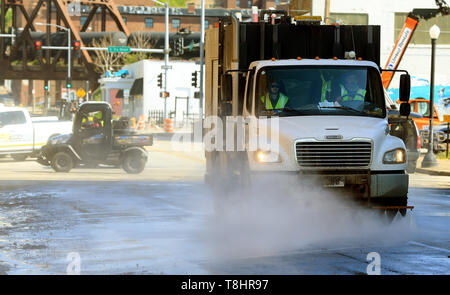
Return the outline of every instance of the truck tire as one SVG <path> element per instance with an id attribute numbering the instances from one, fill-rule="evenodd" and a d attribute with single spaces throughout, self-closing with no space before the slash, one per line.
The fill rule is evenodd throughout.
<path id="1" fill-rule="evenodd" d="M 52 168 L 57 172 L 69 172 L 74 166 L 74 162 L 72 156 L 65 152 L 57 152 L 53 157 L 51 163 Z"/>
<path id="2" fill-rule="evenodd" d="M 28 156 L 27 154 L 12 154 L 11 156 L 14 160 L 15 161 L 25 161 Z"/>
<path id="3" fill-rule="evenodd" d="M 136 151 L 131 151 L 126 153 L 123 157 L 122 162 L 122 167 L 127 173 L 132 174 L 137 174 L 141 173 L 144 169 L 147 161 L 145 157 L 143 156 L 143 152 L 138 151 L 134 150 Z"/>

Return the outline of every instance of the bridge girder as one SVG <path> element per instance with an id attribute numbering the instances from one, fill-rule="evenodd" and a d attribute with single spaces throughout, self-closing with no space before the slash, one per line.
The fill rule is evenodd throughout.
<path id="1" fill-rule="evenodd" d="M 36 55 L 31 57 L 28 53 L 30 47 L 34 49 L 34 45 L 30 32 L 36 32 L 36 27 L 34 23 L 39 13 L 44 14 L 43 10 L 45 9 L 46 23 L 52 23 L 52 19 L 56 19 L 56 24 L 71 29 L 71 40 L 81 40 L 79 33 L 86 31 L 99 8 L 101 11 L 101 25 L 103 32 L 106 27 L 106 14 L 108 13 L 115 22 L 119 31 L 124 32 L 128 38 L 130 33 L 120 14 L 113 0 L 82 0 L 78 1 L 64 0 L 38 0 L 29 14 L 22 0 L 3 0 L 1 3 L 0 32 L 6 34 L 6 25 L 5 21 L 6 11 L 11 8 L 12 12 L 12 27 L 17 33 L 19 12 L 22 15 L 25 22 L 22 32 L 18 34 L 14 46 L 11 43 L 8 47 L 5 38 L 0 38 L 0 79 L 63 80 L 67 77 L 67 65 L 65 61 L 62 67 L 58 61 L 67 54 L 66 50 L 57 50 L 56 54 L 53 58 L 50 50 L 44 50 L 43 56 Z M 88 51 L 81 50 L 81 57 L 75 59 L 81 65 L 77 67 L 72 67 L 72 80 L 88 80 L 96 84 L 99 76 L 96 72 L 92 59 Z M 69 14 L 69 8 L 75 3 L 79 3 L 82 5 L 90 6 L 90 11 L 87 19 L 81 30 L 74 23 Z M 50 42 L 51 26 L 46 26 L 46 38 L 49 45 Z M 39 65 L 28 65 L 32 61 L 36 62 L 36 57 Z M 63 31 L 58 28 L 57 31 Z M 67 44 L 67 36 L 65 41 Z M 82 42 L 81 46 L 85 46 Z"/>

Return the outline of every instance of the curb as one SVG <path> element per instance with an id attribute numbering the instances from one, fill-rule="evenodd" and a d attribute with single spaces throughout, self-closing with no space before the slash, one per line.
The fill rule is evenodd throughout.
<path id="1" fill-rule="evenodd" d="M 416 173 L 421 173 L 430 175 L 445 176 L 450 176 L 450 171 L 433 170 L 429 169 L 420 168 L 416 168 Z"/>

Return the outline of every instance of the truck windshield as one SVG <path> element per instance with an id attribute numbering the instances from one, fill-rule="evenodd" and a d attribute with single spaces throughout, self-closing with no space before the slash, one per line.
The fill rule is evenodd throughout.
<path id="1" fill-rule="evenodd" d="M 24 124 L 26 123 L 26 119 L 24 113 L 21 111 L 12 111 L 8 112 L 0 112 L 0 126 L 2 127 L 7 125 Z"/>
<path id="2" fill-rule="evenodd" d="M 260 70 L 257 77 L 256 92 L 256 116 L 291 116 L 314 115 L 336 115 L 367 116 L 384 118 L 386 114 L 384 96 L 379 72 L 375 69 L 370 67 L 341 67 L 297 66 L 293 67 L 266 67 Z"/>

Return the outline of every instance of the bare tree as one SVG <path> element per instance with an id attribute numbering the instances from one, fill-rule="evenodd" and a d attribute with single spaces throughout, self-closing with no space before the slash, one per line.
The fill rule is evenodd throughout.
<path id="1" fill-rule="evenodd" d="M 150 34 L 151 33 L 143 32 L 136 32 L 130 41 L 130 46 L 134 48 L 142 48 L 146 49 L 153 48 L 157 42 L 159 40 L 156 38 L 152 38 Z M 127 57 L 124 61 L 127 63 L 131 63 L 145 59 L 151 58 L 151 53 L 139 52 L 135 52 Z"/>
<path id="2" fill-rule="evenodd" d="M 98 71 L 103 74 L 110 70 L 114 70 L 114 68 L 119 68 L 123 66 L 124 53 L 111 53 L 107 51 L 99 50 L 98 51 L 94 51 L 95 53 L 94 63 L 97 67 Z M 110 35 L 98 40 L 93 40 L 92 44 L 94 48 L 95 47 L 107 47 L 112 46 L 112 36 Z"/>

